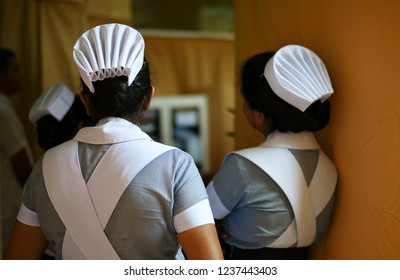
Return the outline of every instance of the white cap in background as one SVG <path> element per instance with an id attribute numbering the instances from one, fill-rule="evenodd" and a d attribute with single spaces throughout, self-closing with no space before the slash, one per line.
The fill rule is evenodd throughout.
<path id="1" fill-rule="evenodd" d="M 29 118 L 32 123 L 36 123 L 40 118 L 47 115 L 51 115 L 59 121 L 61 121 L 65 115 L 71 107 L 74 101 L 75 95 L 66 85 L 62 84 L 57 84 L 52 86 L 41 95 L 35 102 L 32 106 L 29 113 Z"/>

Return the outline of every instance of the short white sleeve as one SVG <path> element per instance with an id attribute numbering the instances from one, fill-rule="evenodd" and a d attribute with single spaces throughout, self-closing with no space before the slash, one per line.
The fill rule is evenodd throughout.
<path id="1" fill-rule="evenodd" d="M 180 233 L 195 227 L 207 224 L 214 224 L 214 221 L 210 206 L 208 199 L 203 199 L 197 203 L 181 212 L 174 217 L 174 225 L 177 233 Z"/>
<path id="2" fill-rule="evenodd" d="M 29 209 L 23 204 L 22 204 L 20 208 L 19 212 L 17 216 L 17 220 L 22 223 L 27 225 L 36 227 L 40 227 L 40 223 L 37 215 L 36 212 L 33 211 Z"/>

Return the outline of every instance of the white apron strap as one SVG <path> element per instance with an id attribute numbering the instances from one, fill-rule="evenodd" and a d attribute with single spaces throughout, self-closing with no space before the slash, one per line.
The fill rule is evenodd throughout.
<path id="1" fill-rule="evenodd" d="M 97 165 L 86 187 L 80 168 L 76 141 L 70 141 L 63 145 L 47 152 L 43 161 L 43 171 L 47 190 L 50 198 L 61 219 L 67 228 L 63 244 L 63 259 L 120 259 L 104 233 L 104 229 L 116 205 L 125 189 L 140 170 L 160 154 L 170 149 L 171 147 L 155 144 L 150 141 L 135 141 L 135 145 L 131 145 L 127 142 L 112 145 Z"/>
<path id="2" fill-rule="evenodd" d="M 313 203 L 316 217 L 320 214 L 327 204 L 332 197 L 334 193 L 337 183 L 338 176 L 336 167 L 330 159 L 320 150 L 318 164 L 316 168 L 315 172 L 310 184 L 309 189 Z"/>
<path id="3" fill-rule="evenodd" d="M 135 141 L 124 142 L 112 145 L 100 161 L 91 176 L 88 182 L 88 188 L 94 205 L 101 224 L 105 228 L 112 213 L 122 194 L 133 179 L 143 168 L 160 155 L 174 148 L 173 147 L 146 140 L 133 140 Z M 110 185 L 115 191 L 110 192 Z"/>
<path id="4" fill-rule="evenodd" d="M 288 199 L 292 207 L 295 218 L 293 222 L 283 234 L 274 242 L 267 247 L 275 248 L 286 247 L 296 243 L 297 239 L 297 247 L 301 247 L 308 246 L 313 243 L 316 233 L 316 223 L 315 214 L 311 197 L 302 171 L 297 161 L 288 149 L 276 148 L 261 147 L 257 148 L 246 149 L 235 153 L 241 155 L 250 160 L 261 168 L 281 187 Z"/>
<path id="5" fill-rule="evenodd" d="M 78 146 L 77 141 L 69 141 L 61 147 L 49 150 L 45 155 L 43 161 L 43 171 L 44 179 L 49 198 L 67 229 L 64 237 L 75 241 L 76 245 L 74 249 L 81 248 L 82 254 L 70 255 L 71 251 L 63 252 L 63 258 L 80 259 L 94 258 L 95 259 L 115 259 L 118 257 L 115 252 L 104 233 L 98 219 L 80 169 L 80 165 L 77 152 Z"/>

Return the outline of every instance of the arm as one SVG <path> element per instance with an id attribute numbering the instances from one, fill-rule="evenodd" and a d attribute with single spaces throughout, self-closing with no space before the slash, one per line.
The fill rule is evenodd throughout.
<path id="1" fill-rule="evenodd" d="M 191 260 L 224 260 L 214 224 L 207 224 L 205 225 L 199 226 L 180 233 L 179 232 L 177 236 L 187 257 Z"/>
<path id="2" fill-rule="evenodd" d="M 0 146 L 8 156 L 10 160 L 12 166 L 17 179 L 20 183 L 22 187 L 23 186 L 30 173 L 32 169 L 32 164 L 30 160 L 30 153 L 27 141 L 24 130 L 22 124 L 14 111 L 10 109 L 0 110 L 0 131 L 2 132 L 2 136 L 0 139 Z"/>
<path id="3" fill-rule="evenodd" d="M 192 158 L 187 153 L 180 153 L 179 161 L 175 176 L 175 180 L 178 184 L 175 188 L 175 193 L 174 216 L 173 220 L 178 239 L 183 248 L 184 253 L 188 259 L 208 260 L 218 259 L 222 260 L 223 257 L 216 230 L 213 217 L 204 184 L 196 166 Z"/>
<path id="4" fill-rule="evenodd" d="M 44 253 L 48 243 L 40 227 L 29 226 L 22 223 L 17 220 L 6 252 L 5 259 L 12 260 L 28 260 L 41 259 Z"/>

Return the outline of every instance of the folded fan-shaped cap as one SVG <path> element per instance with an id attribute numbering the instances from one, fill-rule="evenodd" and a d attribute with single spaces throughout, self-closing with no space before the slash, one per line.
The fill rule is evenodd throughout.
<path id="1" fill-rule="evenodd" d="M 318 100 L 324 101 L 333 93 L 333 89 L 331 83 L 327 70 L 322 60 L 312 51 L 304 47 L 296 45 L 290 45 L 280 48 L 271 59 L 267 63 L 264 70 L 264 75 L 273 91 L 282 99 L 293 106 L 304 112 L 311 104 Z"/>
<path id="2" fill-rule="evenodd" d="M 47 115 L 51 115 L 60 122 L 71 107 L 74 101 L 75 95 L 66 85 L 62 84 L 55 84 L 48 89 L 35 101 L 30 110 L 29 114 L 29 118 L 32 123 L 36 123 L 40 118 Z"/>
<path id="3" fill-rule="evenodd" d="M 136 30 L 126 25 L 113 23 L 97 26 L 85 32 L 77 41 L 73 49 L 73 56 L 79 72 L 82 79 L 92 93 L 95 91 L 92 82 L 99 81 L 117 76 L 127 76 L 129 86 L 133 81 L 142 67 L 144 59 L 144 40 L 140 33 Z"/>

